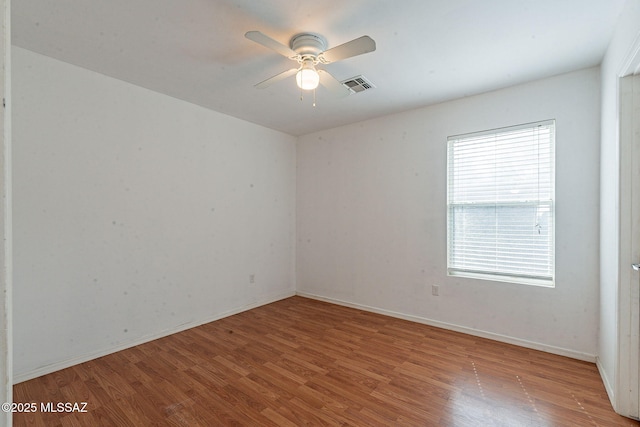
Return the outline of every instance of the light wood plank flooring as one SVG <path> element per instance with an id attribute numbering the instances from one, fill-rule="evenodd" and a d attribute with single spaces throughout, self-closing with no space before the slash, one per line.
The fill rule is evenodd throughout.
<path id="1" fill-rule="evenodd" d="M 41 403 L 87 402 L 87 413 L 41 412 L 14 415 L 14 425 L 63 426 L 459 426 L 636 426 L 640 423 L 614 414 L 595 365 L 441 329 L 299 297 L 293 297 L 28 381 L 14 386 L 14 401 Z"/>

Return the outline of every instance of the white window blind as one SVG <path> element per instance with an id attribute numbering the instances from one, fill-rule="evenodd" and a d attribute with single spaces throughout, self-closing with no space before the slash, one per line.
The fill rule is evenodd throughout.
<path id="1" fill-rule="evenodd" d="M 535 283 L 552 286 L 554 278 L 554 168 L 555 120 L 451 137 L 448 138 L 448 271 L 452 275 L 464 275 L 524 283 Z"/>

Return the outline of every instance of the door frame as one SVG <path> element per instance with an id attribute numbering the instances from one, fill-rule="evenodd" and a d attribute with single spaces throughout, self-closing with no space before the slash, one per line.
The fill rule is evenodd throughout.
<path id="1" fill-rule="evenodd" d="M 10 9 L 11 0 L 0 0 L 0 97 L 3 101 L 4 107 L 0 105 L 0 163 L 2 167 L 0 174 L 0 385 L 0 401 L 5 402 L 11 402 L 13 377 L 12 372 L 12 318 L 11 314 L 12 274 L 12 254 L 11 187 L 11 80 L 10 76 L 11 66 Z M 10 411 L 2 411 L 0 415 L 0 426 L 10 426 L 12 422 L 12 416 Z"/>
<path id="2" fill-rule="evenodd" d="M 617 301 L 618 323 L 616 377 L 616 389 L 614 406 L 619 414 L 639 419 L 640 415 L 640 271 L 633 271 L 631 264 L 640 263 L 640 40 L 636 40 L 634 46 L 620 70 L 618 84 L 619 152 L 620 178 L 619 197 L 620 208 L 619 225 L 619 285 Z"/>

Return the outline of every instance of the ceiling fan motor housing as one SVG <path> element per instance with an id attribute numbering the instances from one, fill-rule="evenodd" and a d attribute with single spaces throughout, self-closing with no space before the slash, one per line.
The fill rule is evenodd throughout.
<path id="1" fill-rule="evenodd" d="M 327 42 L 325 38 L 318 34 L 312 33 L 301 33 L 292 37 L 290 41 L 290 48 L 301 56 L 311 56 L 316 57 L 321 53 L 325 51 L 327 46 Z"/>

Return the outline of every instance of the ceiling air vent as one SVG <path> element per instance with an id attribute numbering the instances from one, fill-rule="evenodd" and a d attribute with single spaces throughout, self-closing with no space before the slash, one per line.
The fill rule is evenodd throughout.
<path id="1" fill-rule="evenodd" d="M 363 76 L 361 75 L 340 82 L 345 86 L 350 89 L 352 93 L 358 93 L 367 90 L 375 88 L 375 86 Z"/>

